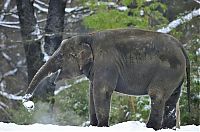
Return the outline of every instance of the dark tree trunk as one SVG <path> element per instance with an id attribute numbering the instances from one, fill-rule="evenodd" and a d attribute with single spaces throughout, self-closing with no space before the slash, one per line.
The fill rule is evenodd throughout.
<path id="1" fill-rule="evenodd" d="M 39 39 L 38 41 L 38 30 L 36 18 L 35 19 L 34 12 L 33 1 L 27 0 L 16 0 L 17 7 L 19 18 L 21 30 L 21 32 L 24 48 L 26 56 L 27 65 L 28 75 L 28 83 L 30 83 L 30 82 L 37 71 L 42 65 L 43 63 L 42 58 L 41 47 L 41 43 Z"/>
<path id="2" fill-rule="evenodd" d="M 65 12 L 66 0 L 50 0 L 49 5 L 47 20 L 45 30 L 46 34 L 45 39 L 45 45 L 44 47 L 47 54 L 51 56 L 54 52 L 59 46 L 62 40 L 62 35 L 64 28 L 64 20 Z"/>

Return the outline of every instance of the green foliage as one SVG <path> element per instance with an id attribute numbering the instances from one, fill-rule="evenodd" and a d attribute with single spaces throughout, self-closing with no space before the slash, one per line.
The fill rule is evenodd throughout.
<path id="1" fill-rule="evenodd" d="M 28 124 L 32 124 L 33 122 L 33 114 L 30 113 L 25 109 L 26 108 L 21 105 L 23 104 L 19 104 L 23 107 L 19 107 L 18 109 L 11 109 L 10 108 L 9 113 L 11 113 L 12 120 L 14 123 L 23 125 Z"/>
<path id="2" fill-rule="evenodd" d="M 84 19 L 84 24 L 89 28 L 97 30 L 112 29 L 120 28 L 124 28 L 128 26 L 129 24 L 129 26 L 133 25 L 140 28 L 144 28 L 147 27 L 148 23 L 145 19 L 144 21 L 141 17 L 136 17 L 128 16 L 128 11 L 121 12 L 117 10 L 109 10 L 107 11 L 101 11 L 97 13 L 99 14 L 95 14 L 89 17 L 86 18 L 88 19 Z"/>
<path id="3" fill-rule="evenodd" d="M 166 11 L 166 5 L 163 4 L 159 2 L 154 2 L 149 5 L 145 5 L 146 0 L 137 0 L 136 3 L 137 3 L 137 7 L 133 9 L 129 9 L 125 11 L 120 11 L 116 9 L 111 9 L 109 8 L 103 3 L 97 5 L 97 4 L 91 2 L 91 4 L 90 8 L 94 10 L 95 8 L 95 13 L 92 15 L 84 18 L 83 23 L 85 26 L 93 30 L 98 30 L 111 29 L 120 28 L 133 27 L 145 29 L 157 29 L 162 26 L 168 23 L 167 19 L 163 16 L 162 12 L 164 12 Z M 127 6 L 131 4 L 132 0 L 122 0 L 121 2 L 122 4 Z M 140 13 L 142 9 L 144 11 L 144 15 L 142 16 L 141 17 Z M 158 8 L 160 8 L 161 12 L 158 11 Z"/>
<path id="4" fill-rule="evenodd" d="M 78 83 L 67 89 L 58 94 L 55 99 L 56 99 L 56 105 L 58 110 L 60 111 L 58 115 L 57 114 L 57 118 L 61 124 L 66 125 L 79 125 L 88 120 L 89 115 L 88 114 L 88 90 L 89 86 L 88 81 L 83 81 L 82 83 Z"/>
<path id="5" fill-rule="evenodd" d="M 122 3 L 122 4 L 126 6 L 130 5 L 133 1 L 134 0 L 123 0 Z"/>
<path id="6" fill-rule="evenodd" d="M 143 6 L 146 1 L 147 0 L 136 0 L 137 5 L 139 8 Z"/>
<path id="7" fill-rule="evenodd" d="M 181 120 L 183 125 L 190 124 L 194 124 L 199 125 L 200 123 L 200 114 L 199 116 L 200 110 L 200 64 L 200 54 L 196 52 L 200 49 L 200 36 L 196 35 L 194 35 L 192 39 L 186 47 L 189 52 L 189 57 L 191 65 L 191 78 L 190 76 L 191 82 L 191 111 L 190 115 L 188 112 L 188 108 L 186 104 L 187 104 L 187 96 L 186 87 L 183 88 L 182 94 L 180 102 L 181 114 Z"/>

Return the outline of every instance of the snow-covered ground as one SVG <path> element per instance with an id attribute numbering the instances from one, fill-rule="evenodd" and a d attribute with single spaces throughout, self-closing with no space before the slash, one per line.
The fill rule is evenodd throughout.
<path id="1" fill-rule="evenodd" d="M 0 132 L 33 132 L 37 131 L 54 132 L 95 132 L 136 132 L 155 132 L 154 130 L 150 128 L 146 128 L 144 123 L 141 123 L 137 121 L 129 121 L 127 122 L 121 123 L 108 127 L 102 127 L 87 127 L 69 126 L 62 126 L 47 124 L 42 124 L 24 125 L 17 125 L 13 123 L 4 123 L 0 122 Z M 176 130 L 176 131 L 169 129 L 165 129 L 159 130 L 156 132 L 200 132 L 200 125 L 198 126 L 193 125 L 189 125 L 187 126 L 181 126 L 181 128 Z"/>

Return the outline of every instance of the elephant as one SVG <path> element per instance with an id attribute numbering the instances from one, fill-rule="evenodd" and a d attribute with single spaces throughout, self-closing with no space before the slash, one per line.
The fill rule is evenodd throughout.
<path id="1" fill-rule="evenodd" d="M 26 94 L 29 94 L 33 92 L 41 79 L 48 75 L 49 72 L 54 72 L 61 68 L 60 76 L 67 78 L 73 78 L 84 74 L 89 79 L 90 87 L 89 112 L 90 110 L 90 125 L 101 127 L 108 126 L 110 106 L 112 93 L 115 91 L 121 93 L 129 95 L 149 95 L 151 102 L 151 110 L 148 121 L 146 125 L 148 128 L 152 128 L 156 130 L 163 128 L 173 128 L 176 124 L 176 104 L 180 96 L 181 91 L 181 87 L 184 81 L 185 75 L 187 78 L 187 84 L 188 102 L 189 104 L 190 88 L 190 64 L 189 59 L 181 43 L 175 38 L 167 34 L 157 32 L 131 28 L 125 29 L 114 29 L 89 33 L 78 35 L 68 39 L 63 40 L 60 46 L 49 59 L 38 71 L 27 88 Z"/>

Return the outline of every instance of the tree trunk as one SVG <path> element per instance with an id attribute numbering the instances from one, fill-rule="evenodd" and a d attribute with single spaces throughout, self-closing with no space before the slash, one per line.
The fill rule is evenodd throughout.
<path id="1" fill-rule="evenodd" d="M 16 0 L 17 7 L 19 18 L 21 30 L 21 34 L 25 52 L 26 56 L 27 65 L 28 77 L 28 82 L 29 84 L 37 71 L 42 65 L 43 63 L 42 59 L 41 44 L 40 40 L 38 38 L 39 29 L 37 23 L 34 13 L 33 1 L 27 0 Z"/>
<path id="2" fill-rule="evenodd" d="M 49 4 L 47 20 L 45 30 L 46 33 L 45 38 L 45 43 L 44 48 L 47 53 L 47 54 L 51 56 L 54 52 L 59 46 L 62 40 L 62 35 L 64 28 L 64 20 L 65 12 L 66 0 L 50 0 Z"/>

